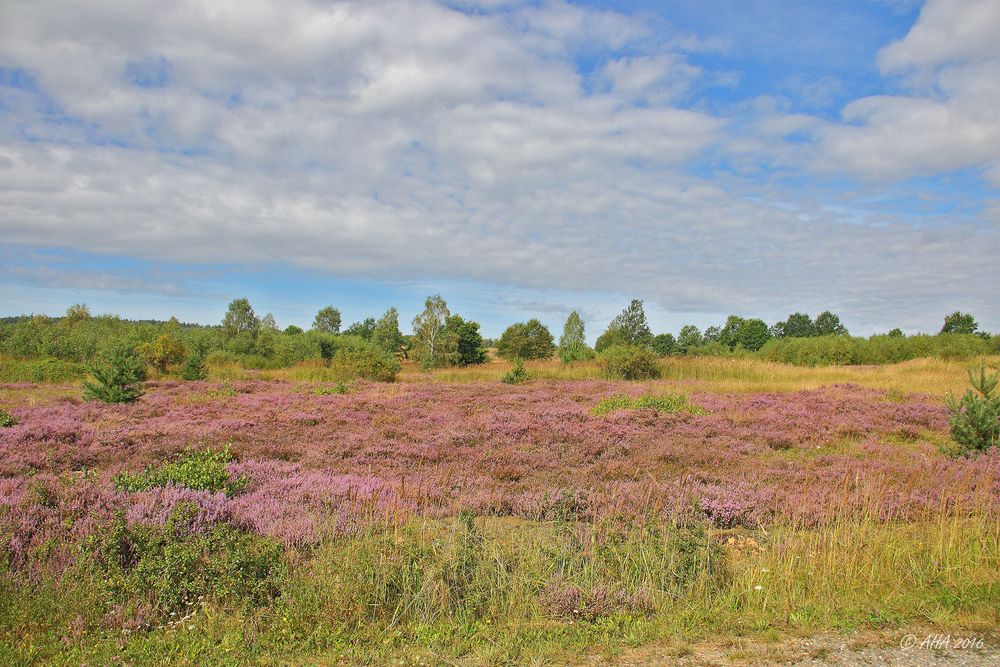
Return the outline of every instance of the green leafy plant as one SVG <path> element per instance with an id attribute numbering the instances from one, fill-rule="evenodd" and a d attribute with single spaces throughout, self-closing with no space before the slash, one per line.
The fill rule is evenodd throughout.
<path id="1" fill-rule="evenodd" d="M 986 364 L 982 362 L 978 369 L 972 368 L 968 370 L 971 387 L 958 399 L 951 393 L 947 398 L 948 417 L 953 439 L 957 444 L 957 448 L 949 453 L 957 456 L 965 456 L 983 452 L 992 447 L 1000 446 L 1000 394 L 996 393 L 998 382 L 1000 382 L 1000 369 L 992 373 L 988 372 Z"/>
<path id="2" fill-rule="evenodd" d="M 246 486 L 248 479 L 244 476 L 233 478 L 225 467 L 233 458 L 228 445 L 220 450 L 190 450 L 184 453 L 175 461 L 149 467 L 139 474 L 122 473 L 114 478 L 114 485 L 119 490 L 133 492 L 144 491 L 156 487 L 179 486 L 199 491 L 224 492 L 229 496 L 238 495 Z"/>
<path id="3" fill-rule="evenodd" d="M 338 382 L 332 385 L 320 385 L 314 388 L 313 393 L 320 396 L 327 395 L 341 395 L 348 394 L 350 390 L 350 386 L 344 382 Z"/>
<path id="4" fill-rule="evenodd" d="M 657 412 L 671 413 L 680 412 L 695 414 L 704 414 L 704 410 L 689 403 L 687 396 L 680 394 L 663 396 L 652 396 L 648 395 L 636 398 L 624 396 L 615 396 L 604 398 L 591 410 L 591 414 L 597 416 L 605 415 L 616 410 L 631 409 L 651 409 Z"/>
<path id="5" fill-rule="evenodd" d="M 194 608 L 202 597 L 210 597 L 221 603 L 241 603 L 252 606 L 264 605 L 278 597 L 287 568 L 280 543 L 274 540 L 244 532 L 226 524 L 218 524 L 205 531 L 191 530 L 199 509 L 193 502 L 183 502 L 176 504 L 164 526 L 129 524 L 121 514 L 106 528 L 87 540 L 81 548 L 80 571 L 98 575 L 110 603 L 151 623 L 164 622 L 173 625 L 184 620 L 181 614 Z"/>
<path id="6" fill-rule="evenodd" d="M 83 394 L 85 399 L 102 401 L 108 403 L 122 403 L 135 401 L 144 393 L 143 382 L 146 376 L 144 362 L 134 350 L 116 346 L 107 357 L 100 363 L 92 365 L 89 369 L 92 379 L 83 382 Z"/>
<path id="7" fill-rule="evenodd" d="M 515 385 L 523 383 L 530 380 L 530 375 L 524 368 L 523 360 L 517 357 L 514 361 L 513 367 L 501 378 L 501 382 L 506 384 Z"/>
<path id="8" fill-rule="evenodd" d="M 205 356 L 203 352 L 199 350 L 195 350 L 185 358 L 184 363 L 180 370 L 180 378 L 186 381 L 198 381 L 207 379 L 207 370 L 205 364 Z"/>
<path id="9" fill-rule="evenodd" d="M 599 356 L 599 360 L 607 377 L 611 379 L 639 380 L 659 378 L 661 372 L 655 353 L 648 348 L 630 345 L 613 345 L 602 352 Z"/>
<path id="10" fill-rule="evenodd" d="M 5 410 L 0 410 L 0 428 L 4 428 L 11 427 L 17 424 L 17 420 L 9 411 Z"/>

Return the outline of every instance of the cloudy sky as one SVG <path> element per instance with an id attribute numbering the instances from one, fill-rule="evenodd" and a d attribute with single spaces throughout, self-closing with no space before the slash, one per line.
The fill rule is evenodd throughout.
<path id="1" fill-rule="evenodd" d="M 969 310 L 987 330 L 1000 328 L 1000 1 L 964 0 L 593 2 L 237 0 L 122 1 L 4 0 L 0 5 L 0 313 L 58 312 L 81 300 L 100 312 L 214 323 L 232 298 L 244 295 L 283 324 L 309 325 L 318 306 L 336 304 L 349 322 L 397 306 L 407 320 L 420 309 L 424 295 L 440 291 L 455 311 L 479 320 L 491 336 L 513 321 L 536 315 L 557 329 L 571 308 L 584 312 L 592 339 L 631 297 L 644 298 L 655 330 L 676 331 L 683 323 L 714 324 L 730 313 L 777 319 L 798 311 L 838 311 L 853 332 L 937 330 L 946 311 Z"/>

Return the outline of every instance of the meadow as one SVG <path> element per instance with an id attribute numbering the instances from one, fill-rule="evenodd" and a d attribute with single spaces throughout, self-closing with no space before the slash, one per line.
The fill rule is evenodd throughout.
<path id="1" fill-rule="evenodd" d="M 604 379 L 596 362 L 528 361 L 529 383 L 502 385 L 507 362 L 424 371 L 405 361 L 396 382 L 342 381 L 317 360 L 273 370 L 248 370 L 238 364 L 210 364 L 207 381 L 151 380 L 140 400 L 122 405 L 82 401 L 76 381 L 0 384 L 0 403 L 14 422 L 0 429 L 0 659 L 4 664 L 573 664 L 587 656 L 613 656 L 628 647 L 663 642 L 682 656 L 686 643 L 709 637 L 775 638 L 868 630 L 902 632 L 915 628 L 994 635 L 1000 624 L 1000 451 L 994 448 L 976 457 L 952 457 L 944 394 L 965 390 L 968 361 L 927 358 L 880 366 L 794 367 L 758 358 L 678 357 L 661 360 L 662 379 L 638 382 Z"/>

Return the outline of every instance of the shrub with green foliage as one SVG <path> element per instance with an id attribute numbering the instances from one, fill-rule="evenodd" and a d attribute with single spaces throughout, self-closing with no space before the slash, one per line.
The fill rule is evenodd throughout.
<path id="1" fill-rule="evenodd" d="M 759 356 L 770 361 L 807 366 L 846 365 L 878 365 L 895 363 L 921 357 L 938 357 L 948 359 L 965 359 L 990 354 L 990 342 L 978 335 L 966 334 L 940 334 L 935 336 L 924 335 L 904 336 L 877 335 L 867 339 L 841 335 L 824 336 L 804 338 L 774 338 L 768 341 L 760 351 Z"/>
<path id="2" fill-rule="evenodd" d="M 207 449 L 186 451 L 175 461 L 149 467 L 139 474 L 122 473 L 114 478 L 114 485 L 118 490 L 132 492 L 143 491 L 158 487 L 176 486 L 198 491 L 223 492 L 229 496 L 237 495 L 245 488 L 248 480 L 245 476 L 233 478 L 225 467 L 233 458 L 228 446 L 219 450 Z"/>
<path id="3" fill-rule="evenodd" d="M 0 382 L 30 382 L 37 383 L 60 382 L 68 382 L 84 377 L 88 371 L 84 364 L 52 358 L 28 359 L 20 359 L 0 358 Z"/>
<path id="4" fill-rule="evenodd" d="M 1000 376 L 1000 369 L 990 374 L 983 361 L 978 369 L 969 369 L 968 373 L 971 386 L 959 400 L 950 393 L 947 399 L 947 405 L 952 436 L 958 447 L 950 453 L 957 456 L 981 453 L 993 447 L 1000 446 L 1000 394 L 996 391 Z"/>
<path id="5" fill-rule="evenodd" d="M 155 368 L 161 373 L 166 373 L 168 365 L 179 363 L 185 358 L 186 349 L 184 345 L 177 337 L 170 333 L 163 333 L 154 340 L 140 344 L 137 348 L 138 353 L 144 361 Z"/>
<path id="6" fill-rule="evenodd" d="M 689 403 L 687 396 L 682 394 L 675 394 L 664 396 L 653 396 L 647 395 L 636 398 L 624 396 L 615 396 L 602 399 L 595 407 L 591 409 L 591 415 L 602 416 L 614 411 L 631 409 L 635 410 L 644 409 L 651 409 L 657 412 L 669 413 L 682 412 L 694 414 L 704 414 L 704 410 Z"/>
<path id="7" fill-rule="evenodd" d="M 660 377 L 661 371 L 655 353 L 648 348 L 629 345 L 615 345 L 603 351 L 598 358 L 606 377 L 613 379 L 635 380 L 654 379 Z"/>
<path id="8" fill-rule="evenodd" d="M 120 403 L 136 401 L 143 393 L 143 382 L 146 376 L 144 363 L 137 353 L 132 349 L 117 347 L 103 361 L 88 368 L 93 379 L 83 382 L 83 394 L 85 399 L 102 401 L 108 403 Z"/>
<path id="9" fill-rule="evenodd" d="M 219 524 L 206 531 L 198 532 L 191 529 L 199 508 L 194 503 L 182 502 L 176 505 L 164 526 L 129 524 L 122 514 L 109 526 L 87 540 L 81 547 L 81 557 L 77 565 L 80 575 L 90 574 L 90 580 L 102 582 L 110 612 L 115 608 L 131 617 L 150 623 L 177 622 L 182 614 L 193 609 L 204 596 L 224 606 L 246 605 L 247 610 L 270 603 L 279 596 L 287 571 L 281 545 L 272 539 L 247 533 L 226 524 Z"/>
<path id="10" fill-rule="evenodd" d="M 524 369 L 523 360 L 517 357 L 514 361 L 512 369 L 505 374 L 501 379 L 502 383 L 513 385 L 520 384 L 529 380 L 530 380 L 530 374 Z"/>
<path id="11" fill-rule="evenodd" d="M 555 348 L 552 335 L 546 326 L 536 319 L 531 319 L 526 322 L 513 324 L 504 331 L 497 343 L 497 352 L 501 357 L 511 360 L 518 358 L 525 359 L 548 359 L 553 355 Z"/>
<path id="12" fill-rule="evenodd" d="M 187 356 L 180 370 L 180 378 L 186 381 L 198 381 L 207 379 L 207 370 L 205 364 L 205 354 L 199 350 L 195 350 Z"/>
<path id="13" fill-rule="evenodd" d="M 365 344 L 358 347 L 344 348 L 337 351 L 330 363 L 331 373 L 340 381 L 348 381 L 356 379 L 363 379 L 382 382 L 393 382 L 401 369 L 401 365 L 396 355 L 370 344 Z"/>
<path id="14" fill-rule="evenodd" d="M 0 428 L 5 428 L 14 426 L 18 423 L 17 419 L 7 410 L 0 409 Z"/>

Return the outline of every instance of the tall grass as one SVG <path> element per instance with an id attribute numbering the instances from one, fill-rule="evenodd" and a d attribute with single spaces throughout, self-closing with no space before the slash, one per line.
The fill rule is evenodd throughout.
<path id="1" fill-rule="evenodd" d="M 884 366 L 837 366 L 815 367 L 796 366 L 747 357 L 736 358 L 722 357 L 674 356 L 660 360 L 662 384 L 685 383 L 693 390 L 732 393 L 768 391 L 780 392 L 810 389 L 832 384 L 851 383 L 866 387 L 905 393 L 914 392 L 943 395 L 949 391 L 960 392 L 967 384 L 967 361 L 925 358 Z M 467 367 L 454 367 L 422 372 L 416 364 L 405 362 L 398 379 L 403 382 L 497 382 L 512 367 L 507 361 L 495 360 L 487 364 Z M 571 380 L 604 379 L 602 368 L 594 361 L 565 364 L 555 360 L 525 361 L 525 368 L 534 379 Z M 1000 366 L 1000 356 L 984 357 L 991 367 Z"/>
<path id="2" fill-rule="evenodd" d="M 290 555 L 294 565 L 276 602 L 253 613 L 210 598 L 188 616 L 182 627 L 131 633 L 106 628 L 100 581 L 71 577 L 30 582 L 11 575 L 0 577 L 0 658 L 15 662 L 28 657 L 49 664 L 72 664 L 85 656 L 93 663 L 118 656 L 138 664 L 159 664 L 167 655 L 196 662 L 339 662 L 384 662 L 421 657 L 433 663 L 461 659 L 471 664 L 505 664 L 535 661 L 574 663 L 582 653 L 665 637 L 697 638 L 722 633 L 800 632 L 917 626 L 975 630 L 995 628 L 1000 622 L 1000 527 L 993 516 L 956 517 L 943 514 L 924 523 L 888 524 L 875 517 L 843 519 L 817 530 L 778 527 L 754 532 L 713 531 L 654 522 L 589 524 L 571 520 L 541 523 L 510 519 L 462 517 L 377 526 L 322 544 L 309 554 Z"/>

